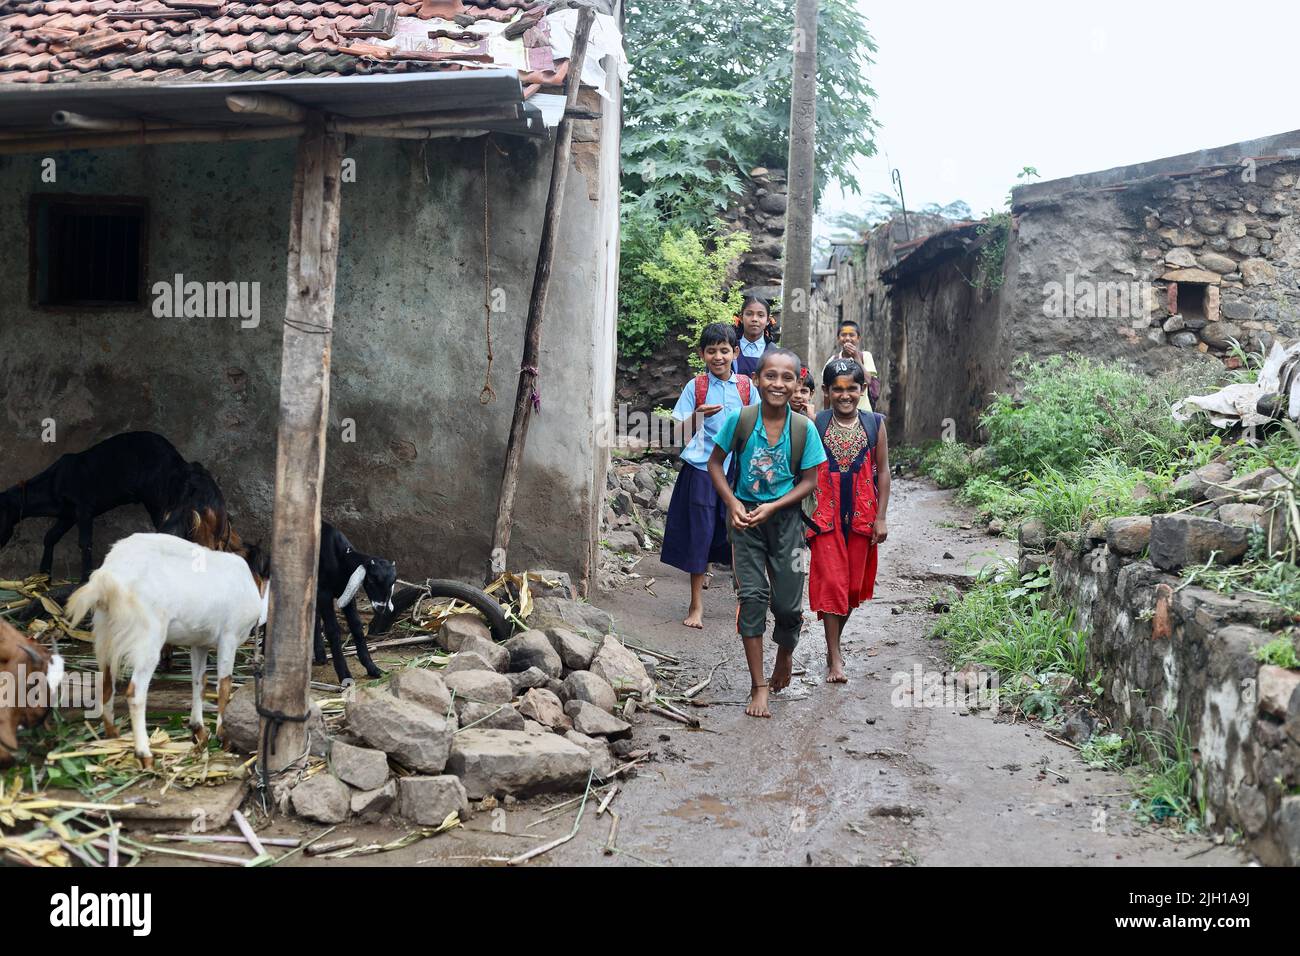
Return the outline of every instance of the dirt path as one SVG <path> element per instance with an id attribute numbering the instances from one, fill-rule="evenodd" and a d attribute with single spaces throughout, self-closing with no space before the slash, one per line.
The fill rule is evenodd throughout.
<path id="1" fill-rule="evenodd" d="M 680 626 L 688 589 L 683 576 L 647 556 L 636 571 L 655 580 L 655 597 L 643 588 L 602 595 L 595 602 L 615 613 L 623 632 L 649 646 L 693 661 L 692 678 L 724 660 L 701 699 L 705 731 L 694 731 L 652 715 L 639 715 L 635 739 L 658 754 L 611 804 L 621 817 L 617 855 L 602 855 L 610 818 L 586 818 L 577 837 L 531 864 L 781 864 L 1242 865 L 1246 857 L 1209 840 L 1140 828 L 1126 808 L 1132 796 L 1122 776 L 1086 769 L 1070 748 L 1047 739 L 1042 731 L 943 708 L 891 707 L 891 676 L 900 671 L 943 670 L 942 648 L 924 637 L 933 616 L 925 601 L 950 575 L 974 573 L 997 548 L 1007 553 L 1011 543 L 958 527 L 965 517 L 946 494 L 914 481 L 895 481 L 890 543 L 883 549 L 876 601 L 852 619 L 845 636 L 849 685 L 825 685 L 821 626 L 812 623 L 795 657 L 808 671 L 774 702 L 773 720 L 754 720 L 742 714 L 749 682 L 734 629 L 733 591 L 724 576 L 706 593 L 707 626 L 701 633 Z M 380 865 L 460 863 L 518 853 L 570 830 L 574 807 L 529 830 L 545 805 L 534 801 L 497 815 L 478 814 L 461 830 L 399 851 L 355 860 Z M 895 812 L 906 807 L 912 818 L 878 814 Z"/>

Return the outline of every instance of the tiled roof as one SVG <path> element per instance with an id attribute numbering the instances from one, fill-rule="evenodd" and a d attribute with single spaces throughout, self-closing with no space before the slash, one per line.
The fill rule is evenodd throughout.
<path id="1" fill-rule="evenodd" d="M 499 45 L 492 48 L 465 34 L 501 29 L 497 24 L 519 20 L 508 32 L 522 81 L 529 86 L 562 81 L 567 62 L 554 63 L 544 27 L 525 30 L 553 5 L 545 0 L 376 0 L 372 2 L 303 2 L 247 3 L 234 0 L 0 0 L 0 83 L 40 83 L 137 80 L 173 82 L 271 80 L 296 77 L 501 67 Z M 396 24 L 412 25 L 400 17 L 430 21 L 432 50 L 395 49 L 389 37 Z"/>

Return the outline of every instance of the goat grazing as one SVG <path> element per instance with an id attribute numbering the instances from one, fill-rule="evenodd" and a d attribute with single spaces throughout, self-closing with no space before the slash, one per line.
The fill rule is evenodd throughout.
<path id="1" fill-rule="evenodd" d="M 135 503 L 145 506 L 155 529 L 160 529 L 169 514 L 179 512 L 178 504 L 200 486 L 200 501 L 205 520 L 213 526 L 212 540 L 229 533 L 223 498 L 203 466 L 188 464 L 166 437 L 150 432 L 130 432 L 111 437 L 82 452 L 67 454 L 39 474 L 0 493 L 0 548 L 9 542 L 18 521 L 33 517 L 52 517 L 57 519 L 45 536 L 39 572 L 49 575 L 52 571 L 54 547 L 74 525 L 78 528 L 81 553 L 81 580 L 85 582 L 91 570 L 93 522 L 96 517 L 119 506 Z M 180 537 L 192 538 L 198 530 L 187 515 L 175 514 Z M 204 477 L 211 488 L 202 485 Z"/>
<path id="2" fill-rule="evenodd" d="M 95 651 L 104 686 L 104 727 L 109 738 L 119 735 L 113 720 L 114 676 L 126 663 L 132 672 L 127 692 L 135 751 L 145 769 L 153 766 L 145 719 L 148 689 L 164 645 L 187 646 L 191 651 L 192 709 L 189 725 L 200 744 L 208 740 L 202 710 L 208 652 L 215 649 L 217 658 L 218 700 L 217 733 L 221 734 L 222 718 L 229 697 L 236 650 L 267 617 L 269 591 L 264 556 L 253 546 L 245 557 L 216 551 L 164 534 L 136 533 L 113 545 L 103 564 L 68 601 L 67 613 L 74 626 L 94 608 Z"/>
<path id="3" fill-rule="evenodd" d="M 233 552 L 242 555 L 243 547 L 240 537 L 230 524 L 223 494 L 211 473 L 198 462 L 187 463 L 183 472 L 173 478 L 173 485 L 168 496 L 168 504 L 156 529 L 160 532 L 182 538 L 212 550 Z"/>
<path id="4" fill-rule="evenodd" d="M 317 588 L 316 622 L 314 644 L 314 663 L 322 666 L 326 661 L 323 635 L 328 635 L 334 667 L 340 682 L 349 684 L 352 680 L 344 655 L 341 632 L 335 611 L 342 609 L 357 652 L 358 660 L 371 678 L 383 676 L 370 656 L 362 623 L 356 605 L 356 594 L 363 587 L 376 611 L 392 608 L 392 598 L 396 582 L 396 566 L 393 562 L 356 551 L 342 533 L 326 522 L 322 522 Z"/>
<path id="5" fill-rule="evenodd" d="M 0 618 L 0 767 L 9 766 L 18 747 L 17 732 L 20 728 L 37 726 L 44 720 L 49 709 L 57 704 L 59 686 L 62 680 L 64 665 L 60 655 L 54 654 Z M 40 688 L 41 681 L 32 680 L 35 674 L 44 674 L 44 692 Z"/>

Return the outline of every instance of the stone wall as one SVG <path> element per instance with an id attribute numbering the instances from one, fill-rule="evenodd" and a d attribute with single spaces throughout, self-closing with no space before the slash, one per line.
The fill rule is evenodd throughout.
<path id="1" fill-rule="evenodd" d="M 722 217 L 732 230 L 747 232 L 751 240 L 750 250 L 742 257 L 737 274 L 747 293 L 757 294 L 779 305 L 783 272 L 784 238 L 787 197 L 786 174 L 784 170 L 755 167 L 750 173 L 741 196 Z"/>
<path id="2" fill-rule="evenodd" d="M 1209 824 L 1215 831 L 1237 830 L 1265 864 L 1300 866 L 1300 673 L 1258 663 L 1252 653 L 1293 620 L 1289 611 L 1275 604 L 1246 596 L 1227 595 L 1184 583 L 1180 576 L 1159 570 L 1147 559 L 1117 552 L 1141 550 L 1114 538 L 1112 543 L 1084 535 L 1062 535 L 1052 555 L 1053 588 L 1059 599 L 1074 610 L 1076 624 L 1087 636 L 1087 673 L 1101 675 L 1103 711 L 1116 729 L 1167 735 L 1182 731 L 1193 749 L 1197 792 Z"/>
<path id="3" fill-rule="evenodd" d="M 864 256 L 841 255 L 834 263 L 836 274 L 820 281 L 813 297 L 819 337 L 839 313 L 868 317 L 864 330 L 886 388 L 881 406 L 895 416 L 899 397 L 889 392 L 907 381 L 922 396 L 937 394 L 950 405 L 948 374 L 969 374 L 971 380 L 955 390 L 967 395 L 1009 390 L 1016 357 L 1076 353 L 1101 360 L 1123 361 L 1152 374 L 1200 361 L 1238 368 L 1233 342 L 1255 352 L 1300 335 L 1300 136 L 1300 132 L 1015 189 L 1001 288 L 994 297 L 962 293 L 952 284 L 954 265 L 970 277 L 972 262 L 952 259 L 950 238 L 943 231 L 902 247 L 875 231 L 867 238 Z M 904 349 L 920 339 L 938 348 L 961 348 L 968 353 L 959 364 L 924 356 L 928 372 L 913 362 L 904 369 Z M 973 427 L 973 413 L 958 402 L 943 417 L 954 417 L 963 436 Z M 927 420 L 908 430 L 912 444 L 938 437 Z M 908 285 L 910 301 L 900 312 L 897 303 L 900 282 Z M 872 261 L 894 255 L 895 268 L 872 268 Z M 935 335 L 939 320 L 947 324 L 947 333 Z"/>

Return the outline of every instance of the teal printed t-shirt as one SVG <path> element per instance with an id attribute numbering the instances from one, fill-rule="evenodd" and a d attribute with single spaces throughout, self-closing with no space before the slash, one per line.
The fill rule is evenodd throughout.
<path id="1" fill-rule="evenodd" d="M 828 459 L 813 421 L 802 415 L 795 416 L 787 406 L 787 416 L 779 442 L 775 445 L 769 444 L 761 416 L 740 455 L 739 476 L 735 492 L 739 499 L 754 502 L 764 502 L 777 500 L 792 490 L 798 477 L 790 466 L 790 429 L 794 420 L 807 429 L 800 471 L 817 467 Z M 729 449 L 733 442 L 740 412 L 736 411 L 728 414 L 714 438 L 717 447 Z"/>

